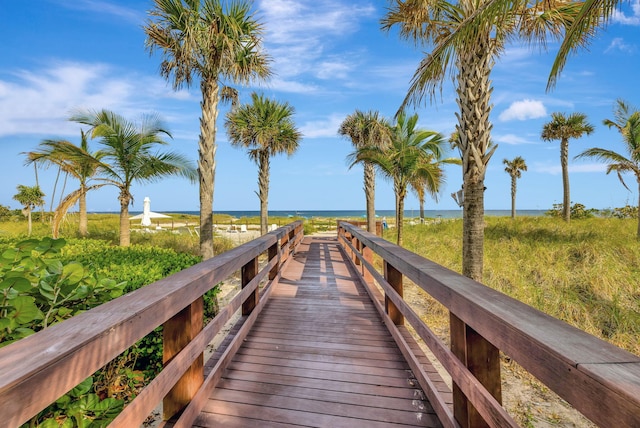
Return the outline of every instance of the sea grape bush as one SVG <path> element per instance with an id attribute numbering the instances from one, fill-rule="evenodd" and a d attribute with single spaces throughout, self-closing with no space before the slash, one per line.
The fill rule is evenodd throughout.
<path id="1" fill-rule="evenodd" d="M 105 275 L 117 281 L 125 281 L 127 284 L 124 291 L 129 292 L 156 281 L 198 263 L 201 259 L 195 256 L 176 252 L 170 249 L 138 245 L 127 247 L 114 247 L 104 241 L 85 239 L 72 240 L 63 250 L 63 259 L 82 263 L 99 275 Z"/>
<path id="2" fill-rule="evenodd" d="M 125 284 L 93 274 L 78 262 L 63 262 L 60 258 L 61 249 L 67 244 L 63 239 L 44 238 L 21 241 L 13 245 L 5 245 L 0 255 L 0 348 L 63 320 L 121 295 Z M 29 426 L 50 427 L 89 427 L 104 426 L 122 410 L 125 401 L 107 397 L 103 399 L 90 391 L 94 380 L 90 377 L 58 400 L 31 420 Z"/>
<path id="3" fill-rule="evenodd" d="M 64 262 L 59 258 L 61 250 L 67 242 L 62 239 L 43 238 L 24 240 L 4 249 L 0 256 L 0 348 L 53 324 L 62 321 L 90 308 L 97 306 L 122 294 L 125 284 L 93 273 L 85 268 L 82 264 L 74 261 Z"/>
<path id="4" fill-rule="evenodd" d="M 200 261 L 199 257 L 177 253 L 172 250 L 154 247 L 134 246 L 127 248 L 115 247 L 104 241 L 96 240 L 71 240 L 45 238 L 14 242 L 7 240 L 0 241 L 0 348 L 74 315 L 186 268 Z M 152 378 L 162 367 L 162 331 L 160 327 L 137 343 L 124 354 L 58 400 L 34 418 L 28 425 L 43 427 L 51 426 L 78 427 L 104 426 L 120 412 L 125 402 L 131 400 L 146 379 Z M 205 306 L 208 318 L 212 317 L 217 287 L 205 294 Z M 118 389 L 113 388 L 112 379 L 117 379 Z M 94 385 L 93 377 L 100 380 Z"/>

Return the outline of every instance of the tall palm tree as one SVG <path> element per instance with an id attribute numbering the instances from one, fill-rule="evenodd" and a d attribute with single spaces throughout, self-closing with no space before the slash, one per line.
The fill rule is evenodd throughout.
<path id="1" fill-rule="evenodd" d="M 62 199 L 54 214 L 53 229 L 54 239 L 58 236 L 60 222 L 69 208 L 78 202 L 79 206 L 79 236 L 86 237 L 88 230 L 88 225 L 86 205 L 86 195 L 88 191 L 103 187 L 105 183 L 89 185 L 89 181 L 98 173 L 102 152 L 89 153 L 88 139 L 86 133 L 82 129 L 80 147 L 66 140 L 43 140 L 36 150 L 27 153 L 27 163 L 35 163 L 47 165 L 57 165 L 60 170 L 76 178 L 80 182 L 80 187 Z"/>
<path id="2" fill-rule="evenodd" d="M 367 147 L 385 148 L 390 142 L 390 128 L 388 122 L 375 111 L 364 112 L 357 109 L 355 112 L 349 115 L 344 119 L 339 128 L 338 133 L 343 136 L 348 137 L 356 150 Z M 366 202 L 367 224 L 367 230 L 372 233 L 376 233 L 375 206 L 375 166 L 370 162 L 364 159 L 363 163 L 364 175 L 364 189 Z"/>
<path id="3" fill-rule="evenodd" d="M 266 234 L 268 230 L 268 199 L 270 172 L 270 158 L 278 154 L 284 153 L 290 156 L 297 150 L 302 135 L 297 129 L 293 120 L 294 108 L 287 103 L 281 103 L 252 92 L 252 103 L 243 105 L 229 112 L 226 117 L 225 126 L 232 145 L 246 148 L 250 158 L 258 164 L 259 174 L 258 180 L 259 190 L 261 226 L 261 234 Z"/>
<path id="4" fill-rule="evenodd" d="M 503 164 L 505 164 L 505 171 L 510 175 L 511 179 L 511 217 L 514 218 L 516 217 L 516 193 L 517 179 L 521 177 L 522 171 L 527 171 L 527 166 L 525 160 L 520 156 L 516 156 L 513 160 L 503 159 Z"/>
<path id="5" fill-rule="evenodd" d="M 391 143 L 385 147 L 364 146 L 351 153 L 349 157 L 353 164 L 364 161 L 372 162 L 384 176 L 393 181 L 394 191 L 396 199 L 396 219 L 397 245 L 402 245 L 403 232 L 404 202 L 409 186 L 421 183 L 431 191 L 439 189 L 444 181 L 444 172 L 436 161 L 441 159 L 447 141 L 442 135 L 434 131 L 417 128 L 418 114 L 407 117 L 405 113 L 400 113 L 391 131 Z"/>
<path id="6" fill-rule="evenodd" d="M 234 83 L 248 83 L 256 78 L 264 79 L 270 76 L 269 61 L 261 46 L 262 26 L 253 16 L 250 2 L 242 0 L 223 2 L 219 0 L 154 0 L 154 7 L 149 13 L 152 19 L 143 27 L 147 36 L 146 45 L 151 53 L 158 49 L 163 57 L 160 68 L 161 76 L 172 82 L 174 89 L 192 85 L 194 78 L 199 78 L 202 97 L 201 108 L 198 169 L 199 177 L 200 223 L 200 251 L 204 260 L 213 257 L 213 200 L 215 175 L 216 127 L 219 101 L 237 94 L 224 84 L 228 81 Z"/>
<path id="7" fill-rule="evenodd" d="M 28 218 L 28 236 L 31 236 L 32 230 L 32 212 L 35 207 L 44 205 L 44 198 L 45 194 L 43 193 L 38 185 L 32 186 L 18 185 L 17 187 L 18 193 L 12 197 L 13 199 L 19 202 L 23 207 L 23 212 Z"/>
<path id="8" fill-rule="evenodd" d="M 489 118 L 491 110 L 490 96 L 492 91 L 490 75 L 495 61 L 504 50 L 506 42 L 519 37 L 533 44 L 537 42 L 544 47 L 547 38 L 560 38 L 562 32 L 579 12 L 581 4 L 555 0 L 544 2 L 510 2 L 486 0 L 482 1 L 412 0 L 395 0 L 382 22 L 382 29 L 387 30 L 399 26 L 400 37 L 414 41 L 419 46 L 427 45 L 433 47 L 421 62 L 413 78 L 401 108 L 422 103 L 426 93 L 433 99 L 447 76 L 455 75 L 457 102 L 459 108 L 457 130 L 459 137 L 458 146 L 462 154 L 464 199 L 463 208 L 463 274 L 478 281 L 482 280 L 484 245 L 484 180 L 487 166 L 497 146 L 490 146 L 490 134 L 492 127 Z"/>
<path id="9" fill-rule="evenodd" d="M 568 165 L 569 154 L 569 138 L 579 138 L 585 134 L 588 135 L 594 131 L 594 127 L 588 122 L 585 114 L 579 113 L 573 113 L 567 116 L 561 112 L 552 113 L 552 120 L 544 125 L 542 130 L 541 137 L 544 141 L 560 140 L 561 143 L 560 158 L 562 170 L 563 188 L 563 217 L 565 221 L 569 222 L 571 213 L 570 208 L 571 203 L 570 198 L 570 191 Z"/>
<path id="10" fill-rule="evenodd" d="M 619 179 L 624 186 L 630 191 L 623 179 L 622 173 L 630 172 L 635 175 L 639 191 L 638 208 L 638 218 L 637 237 L 640 241 L 640 111 L 619 98 L 616 103 L 616 107 L 614 111 L 614 119 L 606 119 L 602 122 L 610 128 L 616 128 L 620 133 L 628 153 L 628 157 L 611 150 L 602 148 L 591 148 L 579 154 L 576 158 L 591 157 L 608 164 L 606 172 L 608 174 L 614 170 L 617 174 Z"/>
<path id="11" fill-rule="evenodd" d="M 128 208 L 133 199 L 130 189 L 134 182 L 152 182 L 167 176 L 183 176 L 195 182 L 197 178 L 197 171 L 189 160 L 182 155 L 174 152 L 157 152 L 159 146 L 169 144 L 161 138 L 161 134 L 171 136 L 160 119 L 154 115 L 144 115 L 139 125 L 107 110 L 78 112 L 69 119 L 90 126 L 91 138 L 100 138 L 102 162 L 99 167 L 102 175 L 101 181 L 115 186 L 119 189 L 120 215 L 120 246 L 130 245 L 129 213 Z"/>

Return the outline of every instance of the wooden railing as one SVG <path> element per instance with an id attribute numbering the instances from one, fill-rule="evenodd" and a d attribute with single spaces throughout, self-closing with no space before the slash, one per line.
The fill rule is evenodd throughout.
<path id="1" fill-rule="evenodd" d="M 191 426 L 204 401 L 260 311 L 271 289 L 269 281 L 261 290 L 258 286 L 263 280 L 276 278 L 303 237 L 302 222 L 297 221 L 220 255 L 88 311 L 0 349 L 0 425 L 12 427 L 20 426 L 157 327 L 163 325 L 164 368 L 113 422 L 111 426 L 138 427 L 161 401 L 165 420 L 184 409 L 176 426 Z M 202 295 L 239 270 L 243 289 L 203 328 Z M 203 351 L 241 306 L 236 336 L 205 380 L 203 373 Z M 260 270 L 258 258 L 266 252 L 266 263 Z"/>
<path id="2" fill-rule="evenodd" d="M 394 329 L 407 321 L 451 376 L 453 383 L 453 411 L 444 405 L 418 361 L 404 345 L 403 353 L 445 427 L 518 426 L 501 405 L 499 350 L 509 356 L 592 421 L 602 427 L 640 427 L 640 357 L 612 345 L 507 296 L 423 258 L 348 223 L 341 222 L 338 231 L 340 243 L 352 259 L 357 270 L 362 274 L 374 298 L 378 289 L 375 283 L 384 290 L 384 298 L 378 300 L 379 309 L 402 351 L 403 339 Z M 403 299 L 403 277 L 411 281 L 446 307 L 450 313 L 451 348 L 445 346 Z M 382 259 L 384 274 L 379 273 L 373 266 L 373 252 Z"/>

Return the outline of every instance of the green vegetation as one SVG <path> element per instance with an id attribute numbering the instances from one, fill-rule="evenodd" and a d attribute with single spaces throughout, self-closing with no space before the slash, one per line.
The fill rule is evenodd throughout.
<path id="1" fill-rule="evenodd" d="M 597 218 L 582 219 L 568 224 L 550 217 L 523 217 L 515 219 L 495 217 L 487 217 L 484 284 L 553 316 L 636 354 L 640 354 L 640 252 L 634 232 L 635 219 Z M 408 226 L 404 247 L 459 273 L 462 262 L 462 249 L 461 244 L 462 220 L 446 220 L 428 225 Z M 445 326 L 448 318 L 438 320 L 435 316 L 429 323 L 440 322 L 439 327 Z"/>
<path id="2" fill-rule="evenodd" d="M 0 242 L 0 348 L 105 302 L 186 268 L 200 261 L 200 257 L 157 246 L 135 245 L 126 248 L 115 246 L 119 236 L 114 230 L 110 240 L 86 239 L 53 239 L 49 238 L 22 240 L 5 236 Z M 106 426 L 138 392 L 162 368 L 162 329 L 158 328 L 124 353 L 34 417 L 30 423 L 39 426 Z M 205 294 L 205 317 L 211 319 L 217 309 L 217 287 Z M 91 229 L 96 235 L 117 226 L 117 215 L 103 216 L 102 226 Z M 180 237 L 170 233 L 138 234 L 156 237 L 164 236 L 180 241 Z M 23 232 L 23 222 L 2 224 L 19 225 L 18 231 Z M 183 241 L 192 237 L 182 234 Z"/>
<path id="3" fill-rule="evenodd" d="M 238 102 L 238 90 L 227 85 L 246 84 L 271 77 L 270 60 L 262 47 L 263 24 L 254 17 L 251 3 L 243 0 L 228 4 L 219 0 L 192 1 L 188 2 L 154 0 L 154 7 L 149 13 L 150 19 L 143 28 L 147 37 L 146 45 L 150 53 L 160 51 L 162 60 L 159 73 L 177 89 L 191 86 L 193 81 L 199 81 L 202 95 L 200 129 L 198 148 L 199 197 L 200 223 L 200 254 L 205 260 L 215 255 L 212 235 L 213 226 L 212 219 L 214 185 L 215 181 L 216 125 L 220 101 Z"/>
<path id="4" fill-rule="evenodd" d="M 268 199 L 270 175 L 270 158 L 280 154 L 286 154 L 290 157 L 298 148 L 302 135 L 297 129 L 293 120 L 294 109 L 289 103 L 276 101 L 253 92 L 251 104 L 244 104 L 231 110 L 226 116 L 225 125 L 232 146 L 246 149 L 250 159 L 258 165 L 258 176 L 260 207 L 260 233 L 265 235 L 268 231 Z"/>

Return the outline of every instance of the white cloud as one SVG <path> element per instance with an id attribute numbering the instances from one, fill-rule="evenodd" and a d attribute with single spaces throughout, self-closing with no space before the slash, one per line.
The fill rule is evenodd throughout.
<path id="1" fill-rule="evenodd" d="M 313 93 L 318 92 L 319 89 L 316 85 L 303 83 L 292 80 L 282 79 L 277 78 L 273 78 L 264 85 L 271 89 L 284 92 L 302 94 L 309 94 Z"/>
<path id="2" fill-rule="evenodd" d="M 635 45 L 625 43 L 624 38 L 618 37 L 614 38 L 604 52 L 607 53 L 614 51 L 619 51 L 629 53 L 635 52 L 636 48 Z"/>
<path id="3" fill-rule="evenodd" d="M 614 10 L 611 19 L 612 22 L 627 25 L 633 25 L 635 26 L 640 25 L 640 0 L 636 0 L 631 3 L 631 9 L 632 15 L 628 16 L 621 10 Z"/>
<path id="4" fill-rule="evenodd" d="M 144 22 L 147 17 L 145 13 L 117 4 L 108 1 L 100 0 L 76 0 L 72 1 L 64 0 L 54 0 L 57 5 L 72 9 L 92 12 L 101 17 L 108 15 L 119 18 L 133 24 L 140 25 L 141 22 Z"/>
<path id="5" fill-rule="evenodd" d="M 13 73 L 14 80 L 0 80 L 0 136 L 25 134 L 58 136 L 78 134 L 78 125 L 67 121 L 70 111 L 78 109 L 110 109 L 126 116 L 135 116 L 153 110 L 156 99 L 172 98 L 182 100 L 191 98 L 187 91 L 174 92 L 162 79 L 124 74 L 107 65 L 69 62 L 61 63 L 49 62 L 44 69 L 36 71 L 28 71 L 20 70 Z"/>
<path id="6" fill-rule="evenodd" d="M 533 119 L 543 117 L 547 115 L 544 105 L 541 101 L 526 99 L 525 100 L 513 102 L 508 108 L 499 115 L 499 121 L 522 120 Z"/>
<path id="7" fill-rule="evenodd" d="M 265 24 L 265 48 L 274 60 L 273 68 L 276 75 L 287 81 L 302 79 L 306 76 L 324 80 L 347 79 L 349 72 L 356 67 L 353 58 L 326 58 L 326 53 L 334 48 L 340 40 L 348 37 L 359 29 L 360 20 L 370 17 L 376 11 L 372 5 L 347 3 L 334 0 L 297 1 L 293 0 L 261 0 L 258 5 Z M 302 89 L 307 89 L 305 84 Z"/>
<path id="8" fill-rule="evenodd" d="M 505 134 L 503 135 L 496 136 L 492 139 L 497 143 L 502 143 L 512 145 L 531 144 L 531 142 L 524 138 L 520 136 L 513 134 Z"/>
<path id="9" fill-rule="evenodd" d="M 316 72 L 316 76 L 321 79 L 325 80 L 334 79 L 346 79 L 353 68 L 353 66 L 347 62 L 343 62 L 332 60 L 330 61 L 324 61 L 319 64 Z"/>
<path id="10" fill-rule="evenodd" d="M 344 115 L 333 114 L 326 118 L 327 119 L 313 121 L 309 121 L 300 126 L 300 131 L 303 135 L 304 138 L 338 137 L 338 130 L 345 117 Z"/>

